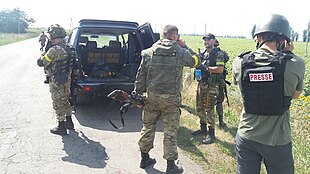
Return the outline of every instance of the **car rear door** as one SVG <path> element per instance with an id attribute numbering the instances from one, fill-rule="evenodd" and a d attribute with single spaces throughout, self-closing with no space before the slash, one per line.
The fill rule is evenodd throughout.
<path id="1" fill-rule="evenodd" d="M 137 28 L 142 44 L 142 49 L 145 49 L 150 47 L 158 40 L 159 40 L 160 36 L 159 38 L 159 33 L 154 33 L 150 24 L 151 23 L 146 23 L 142 25 Z"/>

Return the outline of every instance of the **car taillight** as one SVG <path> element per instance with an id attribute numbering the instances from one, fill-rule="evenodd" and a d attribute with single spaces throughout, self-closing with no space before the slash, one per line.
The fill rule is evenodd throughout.
<path id="1" fill-rule="evenodd" d="M 84 87 L 85 91 L 90 91 L 92 89 L 89 87 L 85 87 L 85 89 Z"/>

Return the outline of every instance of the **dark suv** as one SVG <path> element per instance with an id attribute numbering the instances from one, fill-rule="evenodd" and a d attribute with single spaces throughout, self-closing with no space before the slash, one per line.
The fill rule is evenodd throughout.
<path id="1" fill-rule="evenodd" d="M 79 72 L 76 83 L 78 87 L 74 92 L 74 101 L 77 101 L 77 97 L 82 94 L 92 96 L 90 97 L 105 96 L 115 89 L 120 89 L 129 92 L 133 90 L 136 75 L 141 59 L 141 52 L 143 49 L 151 47 L 153 43 L 159 39 L 159 33 L 154 33 L 149 23 L 139 26 L 137 22 L 120 21 L 102 20 L 84 19 L 79 21 L 79 26 L 72 30 L 68 38 L 68 44 L 77 50 L 78 58 L 78 64 Z"/>

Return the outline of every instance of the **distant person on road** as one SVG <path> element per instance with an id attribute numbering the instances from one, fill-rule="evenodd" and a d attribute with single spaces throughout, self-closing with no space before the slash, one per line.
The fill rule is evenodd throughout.
<path id="1" fill-rule="evenodd" d="M 47 37 L 44 32 L 42 32 L 39 37 L 39 41 L 41 46 L 40 48 L 40 52 L 41 50 L 42 52 L 45 45 Z"/>
<path id="2" fill-rule="evenodd" d="M 292 153 L 292 142 L 290 122 L 290 112 L 289 110 L 292 99 L 298 98 L 302 92 L 304 86 L 305 64 L 304 60 L 291 52 L 293 49 L 293 44 L 290 39 L 291 30 L 288 20 L 283 15 L 273 14 L 268 17 L 263 23 L 256 24 L 256 28 L 253 37 L 257 38 L 257 50 L 252 52 L 248 52 L 241 54 L 233 60 L 233 83 L 238 85 L 242 94 L 243 104 L 243 109 L 241 113 L 239 125 L 235 140 L 235 146 L 237 161 L 237 174 L 259 174 L 261 170 L 261 162 L 264 162 L 268 174 L 294 174 L 294 163 Z"/>
<path id="3" fill-rule="evenodd" d="M 190 49 L 186 46 L 184 39 L 179 39 L 178 28 L 174 25 L 166 25 L 163 29 L 163 39 L 155 43 L 152 47 L 142 51 L 142 60 L 137 75 L 135 86 L 135 91 L 139 94 L 146 92 L 146 103 L 144 107 L 142 118 L 143 122 L 143 127 L 141 131 L 141 137 L 138 143 L 140 148 L 142 158 L 140 165 L 141 168 L 145 168 L 150 165 L 155 164 L 156 160 L 149 157 L 149 152 L 153 147 L 157 122 L 161 116 L 162 117 L 164 126 L 164 153 L 163 158 L 167 160 L 167 164 L 166 173 L 173 173 L 178 174 L 183 172 L 183 167 L 174 161 L 178 159 L 177 142 L 177 132 L 179 127 L 181 98 L 183 66 L 194 67 L 199 64 L 199 60 L 196 55 L 192 56 Z"/>
<path id="4" fill-rule="evenodd" d="M 66 33 L 63 27 L 57 24 L 53 24 L 47 29 L 48 36 L 53 46 L 43 55 L 39 58 L 37 62 L 40 67 L 44 66 L 46 70 L 50 76 L 50 81 L 49 86 L 53 103 L 53 107 L 55 111 L 58 122 L 58 126 L 50 130 L 52 134 L 67 135 L 67 129 L 74 129 L 74 125 L 72 121 L 71 115 L 72 109 L 69 102 L 70 91 L 71 77 L 72 68 L 76 58 L 76 52 L 68 46 L 65 40 Z"/>
<path id="5" fill-rule="evenodd" d="M 220 84 L 223 80 L 224 62 L 224 52 L 214 46 L 216 42 L 215 36 L 211 32 L 203 37 L 204 43 L 206 49 L 202 66 L 196 68 L 195 73 L 196 76 L 199 71 L 201 75 L 201 77 L 195 76 L 195 79 L 198 81 L 196 97 L 196 112 L 200 120 L 200 130 L 191 133 L 194 135 L 205 134 L 206 136 L 202 143 L 206 144 L 210 144 L 214 142 L 215 138 L 215 114 L 214 110 L 219 94 L 219 88 Z M 208 129 L 210 130 L 207 130 L 207 124 L 209 124 Z"/>

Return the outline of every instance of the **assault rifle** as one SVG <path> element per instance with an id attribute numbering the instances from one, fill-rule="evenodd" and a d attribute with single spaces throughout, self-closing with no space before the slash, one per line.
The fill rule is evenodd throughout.
<path id="1" fill-rule="evenodd" d="M 224 91 L 227 103 L 228 107 L 229 106 L 229 102 L 227 89 L 226 84 L 230 86 L 231 84 L 231 82 L 230 82 L 225 79 L 224 78 L 225 83 L 224 87 Z"/>

